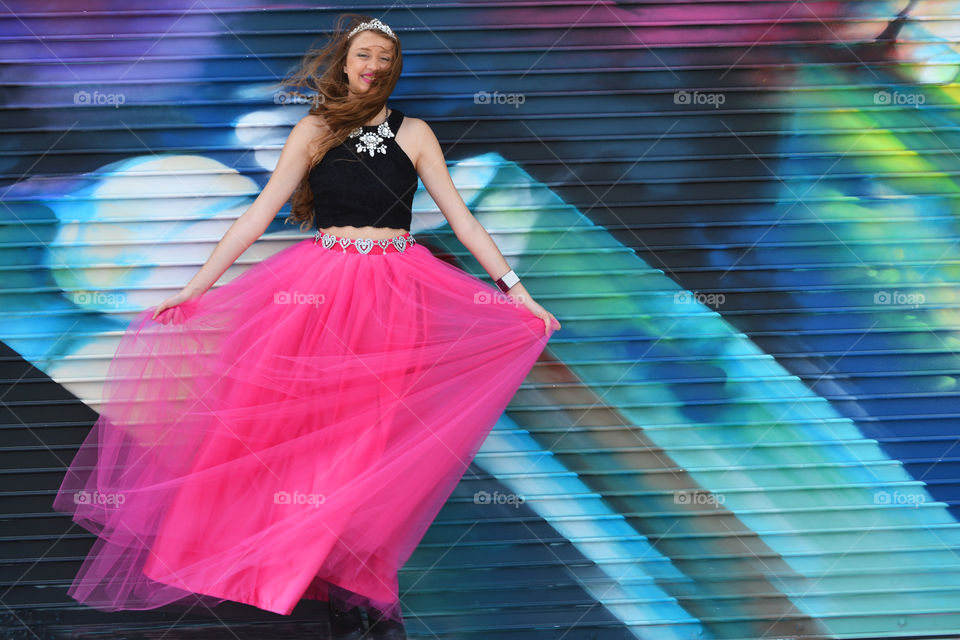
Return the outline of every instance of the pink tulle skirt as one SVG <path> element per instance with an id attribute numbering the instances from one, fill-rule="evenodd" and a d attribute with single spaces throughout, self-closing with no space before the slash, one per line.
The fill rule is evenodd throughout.
<path id="1" fill-rule="evenodd" d="M 303 598 L 326 600 L 333 595 L 349 605 L 375 606 L 393 619 L 401 619 L 397 576 L 553 333 L 535 315 L 497 288 L 437 258 L 421 244 L 362 253 L 336 245 L 328 249 L 309 237 L 271 256 L 230 282 L 152 318 L 153 308 L 140 312 L 125 331 L 108 371 L 100 416 L 69 468 L 53 506 L 98 536 L 67 594 L 100 610 L 149 609 L 169 604 L 214 605 L 227 599 L 285 615 Z"/>

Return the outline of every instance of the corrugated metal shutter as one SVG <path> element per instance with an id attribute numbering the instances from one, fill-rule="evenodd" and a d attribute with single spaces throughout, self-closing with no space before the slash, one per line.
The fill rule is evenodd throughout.
<path id="1" fill-rule="evenodd" d="M 441 139 L 460 192 L 533 293 L 564 324 L 400 577 L 411 636 L 504 638 L 750 638 L 947 636 L 960 630 L 960 476 L 958 167 L 958 2 L 458 2 L 324 6 L 238 2 L 68 3 L 10 3 L 1 17 L 4 107 L 0 267 L 2 369 L 4 629 L 30 637 L 80 624 L 137 625 L 178 619 L 160 611 L 108 615 L 78 607 L 64 594 L 92 538 L 49 507 L 65 466 L 93 421 L 110 348 L 132 311 L 155 303 L 185 283 L 265 183 L 299 107 L 276 104 L 267 89 L 342 11 L 360 10 L 389 22 L 402 37 L 406 69 L 391 104 L 430 123 Z M 413 232 L 435 250 L 485 278 L 421 189 Z M 226 277 L 304 237 L 281 224 L 287 210 Z M 264 620 L 248 608 L 228 609 L 226 620 Z"/>

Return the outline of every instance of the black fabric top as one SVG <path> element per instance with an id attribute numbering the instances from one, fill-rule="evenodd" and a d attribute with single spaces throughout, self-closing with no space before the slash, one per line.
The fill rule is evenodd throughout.
<path id="1" fill-rule="evenodd" d="M 404 117 L 402 112 L 392 109 L 388 119 L 379 125 L 363 125 L 349 135 L 343 144 L 331 148 L 318 163 L 311 168 L 308 178 L 314 197 L 315 228 L 334 226 L 363 226 L 386 227 L 409 230 L 412 219 L 412 200 L 418 184 L 418 174 L 410 159 L 396 141 L 395 136 Z"/>

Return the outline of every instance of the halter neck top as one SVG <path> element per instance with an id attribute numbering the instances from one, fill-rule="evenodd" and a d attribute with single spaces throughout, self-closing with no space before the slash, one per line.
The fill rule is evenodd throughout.
<path id="1" fill-rule="evenodd" d="M 377 125 L 363 125 L 354 130 L 343 143 L 328 150 L 320 161 L 310 169 L 308 176 L 314 200 L 315 228 L 331 226 L 362 226 L 385 227 L 409 230 L 412 219 L 412 200 L 418 184 L 418 174 L 410 159 L 396 141 L 395 136 L 404 117 L 402 112 L 392 109 L 386 121 Z"/>

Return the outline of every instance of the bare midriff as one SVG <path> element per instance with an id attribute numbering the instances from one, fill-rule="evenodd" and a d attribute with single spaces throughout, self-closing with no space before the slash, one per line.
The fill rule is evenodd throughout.
<path id="1" fill-rule="evenodd" d="M 320 227 L 320 230 L 326 234 L 341 237 L 353 239 L 360 238 L 370 238 L 376 240 L 393 238 L 407 233 L 407 229 L 397 229 L 385 227 L 381 227 L 365 226 L 361 227 L 349 226 L 333 226 L 329 227 Z"/>

